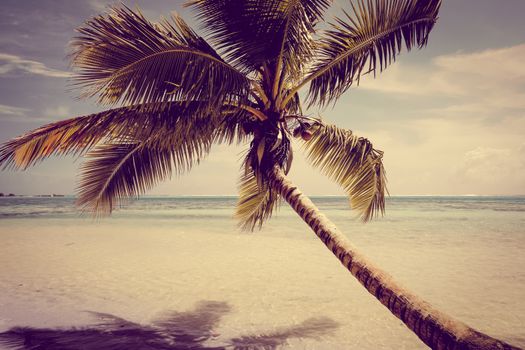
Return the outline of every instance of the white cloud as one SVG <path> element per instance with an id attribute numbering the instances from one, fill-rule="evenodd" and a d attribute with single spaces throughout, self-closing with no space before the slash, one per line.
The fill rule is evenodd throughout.
<path id="1" fill-rule="evenodd" d="M 43 115 L 31 115 L 34 113 L 27 113 L 31 111 L 31 110 L 27 108 L 23 108 L 19 107 L 4 105 L 0 104 L 0 120 L 5 120 L 21 122 L 47 122 L 50 120 L 62 119 L 62 118 L 71 116 L 69 107 L 60 105 L 54 108 L 49 108 L 44 111 Z"/>
<path id="2" fill-rule="evenodd" d="M 391 192 L 395 194 L 525 194 L 525 146 L 522 141 L 525 130 L 525 68 L 520 59 L 525 57 L 525 44 L 512 47 L 438 56 L 426 65 L 397 62 L 376 80 L 364 79 L 361 87 L 368 90 L 371 97 L 377 92 L 397 99 L 386 100 L 389 119 L 376 118 L 379 122 L 364 124 L 368 129 L 363 132 L 376 146 L 385 151 L 385 165 L 389 175 Z"/>
<path id="3" fill-rule="evenodd" d="M 8 116 L 23 117 L 28 110 L 29 109 L 17 107 L 5 105 L 0 104 L 0 116 Z"/>
<path id="4" fill-rule="evenodd" d="M 371 140 L 376 147 L 385 151 L 384 160 L 389 180 L 389 188 L 392 194 L 437 194 L 441 195 L 454 194 L 525 194 L 525 144 L 523 144 L 523 130 L 525 130 L 525 118 L 500 118 L 495 124 L 483 123 L 476 120 L 466 122 L 462 119 L 429 117 L 415 120 L 402 124 L 397 121 L 383 121 L 379 128 L 361 133 Z"/>
<path id="5" fill-rule="evenodd" d="M 89 3 L 92 9 L 93 9 L 98 12 L 105 12 L 110 4 L 114 3 L 114 1 L 96 0 L 90 0 Z"/>
<path id="6" fill-rule="evenodd" d="M 417 66 L 404 64 L 400 62 L 389 68 L 376 79 L 364 78 L 361 84 L 361 88 L 387 93 L 404 94 L 437 98 L 453 98 L 461 100 L 451 107 L 460 113 L 471 112 L 491 113 L 501 108 L 514 109 L 525 109 L 525 65 L 521 64 L 525 56 L 525 43 L 511 47 L 494 49 L 471 53 L 458 53 L 439 56 L 433 59 L 429 65 Z"/>
<path id="7" fill-rule="evenodd" d="M 19 56 L 4 53 L 0 53 L 0 75 L 14 74 L 18 73 L 22 73 L 39 75 L 49 77 L 62 78 L 66 78 L 71 76 L 70 72 L 63 71 L 50 68 L 40 62 L 31 60 L 24 59 Z"/>
<path id="8" fill-rule="evenodd" d="M 71 117 L 71 111 L 69 107 L 64 105 L 60 105 L 55 107 L 45 109 L 44 113 L 45 115 L 54 119 L 58 119 L 62 118 Z"/>
<path id="9" fill-rule="evenodd" d="M 483 186 L 491 188 L 496 186 L 500 188 L 505 192 L 510 193 L 514 192 L 519 193 L 525 193 L 525 163 L 525 143 L 517 148 L 494 148 L 485 146 L 481 146 L 469 151 L 464 154 L 462 162 L 457 170 L 457 175 L 467 183 L 474 181 Z"/>
<path id="10" fill-rule="evenodd" d="M 490 49 L 478 52 L 468 53 L 459 53 L 448 55 L 438 56 L 433 61 L 436 66 L 453 73 L 464 74 L 470 74 L 487 78 L 492 78 L 485 83 L 489 83 L 493 80 L 507 80 L 519 77 L 525 79 L 525 68 L 519 58 L 525 54 L 525 43 L 511 47 L 494 49 Z"/>

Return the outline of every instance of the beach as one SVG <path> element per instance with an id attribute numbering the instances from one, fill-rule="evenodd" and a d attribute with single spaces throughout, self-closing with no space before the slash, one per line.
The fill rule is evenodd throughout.
<path id="1" fill-rule="evenodd" d="M 118 341 L 149 344 L 151 349 L 208 348 L 388 349 L 426 349 L 425 345 L 361 286 L 285 203 L 271 221 L 260 231 L 249 233 L 238 230 L 232 218 L 236 197 L 169 197 L 145 198 L 127 205 L 109 218 L 94 220 L 75 211 L 73 197 L 59 198 L 0 198 L 0 333 L 18 327 L 25 327 L 25 332 L 11 333 L 12 337 L 29 335 L 37 339 L 51 337 L 56 341 L 75 341 L 103 349 Z M 389 273 L 400 283 L 442 311 L 487 334 L 525 348 L 525 197 L 392 197 L 387 202 L 387 216 L 363 225 L 348 208 L 347 200 L 342 197 L 318 197 L 314 202 L 366 256 Z"/>

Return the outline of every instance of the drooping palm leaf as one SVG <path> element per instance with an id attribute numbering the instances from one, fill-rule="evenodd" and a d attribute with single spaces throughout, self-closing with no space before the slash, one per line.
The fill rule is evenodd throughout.
<path id="1" fill-rule="evenodd" d="M 278 129 L 276 134 L 267 133 L 265 137 L 255 137 L 252 141 L 244 159 L 242 169 L 242 174 L 239 183 L 239 199 L 237 205 L 235 216 L 239 221 L 239 226 L 245 230 L 253 230 L 257 225 L 260 229 L 265 221 L 270 218 L 272 214 L 278 205 L 280 197 L 278 192 L 272 187 L 268 180 L 268 172 L 276 165 L 282 168 L 286 174 L 290 169 L 293 158 L 293 153 L 290 141 L 284 129 Z"/>
<path id="2" fill-rule="evenodd" d="M 208 154 L 214 138 L 215 124 L 207 120 L 203 119 L 199 121 L 188 121 L 180 120 L 177 124 L 175 129 L 151 130 L 145 135 L 128 137 L 126 142 L 101 144 L 87 155 L 88 159 L 83 165 L 80 184 L 78 190 L 79 196 L 77 204 L 97 215 L 110 214 L 116 203 L 125 198 L 139 196 L 161 181 L 168 179 L 173 173 L 180 174 L 190 170 L 193 165 L 198 164 L 203 157 Z"/>
<path id="3" fill-rule="evenodd" d="M 72 66 L 78 68 L 76 84 L 85 88 L 84 96 L 98 95 L 100 103 L 117 103 L 130 104 L 178 100 L 195 100 L 215 102 L 246 97 L 250 82 L 245 75 L 228 64 L 178 16 L 174 16 L 171 22 L 166 20 L 160 23 L 153 23 L 144 18 L 140 12 L 122 6 L 113 8 L 110 14 L 93 18 L 78 30 L 81 34 L 73 41 Z"/>
<path id="4" fill-rule="evenodd" d="M 131 143 L 127 144 L 104 144 L 99 146 L 87 155 L 91 158 L 83 165 L 81 182 L 77 204 L 95 215 L 111 213 L 115 204 L 115 199 L 135 196 L 150 188 L 157 182 L 168 178 L 171 174 L 171 154 L 168 150 L 148 147 L 139 143 Z"/>
<path id="5" fill-rule="evenodd" d="M 274 128 L 271 122 L 266 121 L 257 124 L 257 129 L 251 143 L 245 159 L 245 163 L 246 173 L 253 172 L 259 182 L 263 183 L 267 181 L 267 173 L 276 165 L 282 168 L 286 174 L 291 167 L 292 153 L 291 143 L 287 132 L 284 127 Z"/>
<path id="6" fill-rule="evenodd" d="M 380 212 L 384 213 L 384 199 L 386 188 L 386 179 L 382 161 L 382 152 L 374 149 L 371 143 L 366 139 L 355 136 L 351 131 L 342 129 L 331 125 L 318 124 L 313 127 L 313 134 L 311 139 L 305 142 L 305 147 L 309 160 L 325 174 L 341 185 L 350 198 L 351 207 L 359 213 L 363 221 L 368 221 Z"/>
<path id="7" fill-rule="evenodd" d="M 421 48 L 425 46 L 430 32 L 436 21 L 442 0 L 356 0 L 357 6 L 352 4 L 353 16 L 345 12 L 345 18 L 338 18 L 332 28 L 326 32 L 321 44 L 318 61 L 313 67 L 310 74 L 291 92 L 295 92 L 310 82 L 309 99 L 311 104 L 318 103 L 324 104 L 334 101 L 365 73 L 372 71 L 381 70 L 388 66 L 400 52 L 403 45 L 409 50 L 414 46 Z"/>
<path id="8" fill-rule="evenodd" d="M 241 229 L 249 231 L 253 231 L 257 227 L 260 229 L 265 221 L 270 218 L 272 214 L 279 204 L 280 198 L 279 194 L 267 184 L 258 180 L 253 171 L 247 171 L 243 169 L 239 184 L 239 197 L 236 208 L 235 215 Z"/>
<path id="9" fill-rule="evenodd" d="M 146 128 L 159 127 L 168 128 L 173 127 L 179 118 L 194 119 L 208 117 L 218 119 L 217 113 L 210 113 L 207 109 L 207 104 L 199 102 L 169 102 L 127 106 L 89 115 L 69 119 L 49 124 L 0 145 L 0 166 L 24 169 L 47 157 L 54 155 L 81 155 L 85 153 L 98 143 L 104 140 L 118 138 L 122 135 L 131 135 L 137 132 L 143 133 Z"/>

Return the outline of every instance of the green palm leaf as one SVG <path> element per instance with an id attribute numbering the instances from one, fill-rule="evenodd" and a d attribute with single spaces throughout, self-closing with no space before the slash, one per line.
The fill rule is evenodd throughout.
<path id="1" fill-rule="evenodd" d="M 252 141 L 244 159 L 243 166 L 243 171 L 239 183 L 239 198 L 236 209 L 235 217 L 238 219 L 240 227 L 245 230 L 254 230 L 257 225 L 260 229 L 265 221 L 270 218 L 279 203 L 280 195 L 272 186 L 269 182 L 267 174 L 276 165 L 283 169 L 286 174 L 290 169 L 293 158 L 293 153 L 291 144 L 284 130 L 279 130 L 275 138 L 264 138 L 256 138 Z"/>
<path id="2" fill-rule="evenodd" d="M 132 143 L 128 144 L 104 144 L 99 146 L 89 154 L 90 159 L 82 167 L 82 175 L 77 204 L 97 215 L 111 213 L 115 204 L 115 198 L 129 197 L 143 193 L 158 181 L 168 178 L 171 174 L 171 154 L 168 150 L 148 147 L 141 144 Z"/>
<path id="3" fill-rule="evenodd" d="M 309 99 L 311 104 L 318 103 L 324 104 L 334 101 L 365 73 L 376 71 L 377 67 L 381 70 L 388 66 L 400 53 L 403 43 L 408 51 L 414 46 L 421 48 L 425 46 L 430 32 L 436 22 L 441 0 L 357 0 L 357 7 L 352 4 L 353 15 L 346 13 L 344 19 L 338 18 L 332 28 L 326 32 L 321 44 L 318 62 L 313 67 L 310 74 L 291 92 L 296 92 L 303 86 L 310 82 Z"/>
<path id="4" fill-rule="evenodd" d="M 215 44 L 218 49 L 224 52 L 226 59 L 237 67 L 253 71 L 259 69 L 268 54 L 272 54 L 268 50 L 272 37 L 268 36 L 269 27 L 263 24 L 265 19 L 263 14 L 270 13 L 276 7 L 278 2 L 265 0 L 248 0 L 244 1 L 230 0 L 190 0 L 185 4 L 195 10 L 196 18 L 201 20 L 203 28 L 208 32 L 211 42 Z M 275 58 L 275 50 L 272 50 Z M 271 16 L 268 20 L 272 20 Z"/>
<path id="5" fill-rule="evenodd" d="M 257 180 L 253 171 L 243 171 L 239 183 L 239 196 L 234 217 L 238 220 L 239 226 L 242 230 L 252 231 L 257 227 L 260 229 L 265 221 L 270 218 L 275 209 L 278 207 L 280 200 L 280 195 L 267 184 Z"/>
<path id="6" fill-rule="evenodd" d="M 181 174 L 190 170 L 193 165 L 198 164 L 203 157 L 208 154 L 214 138 L 215 125 L 204 119 L 199 121 L 179 121 L 175 130 L 171 128 L 160 130 L 149 130 L 146 135 L 136 135 L 128 137 L 126 142 L 102 144 L 98 146 L 87 155 L 88 160 L 83 164 L 80 184 L 78 190 L 79 196 L 77 204 L 92 212 L 96 215 L 109 214 L 122 199 L 137 196 L 144 193 L 158 183 L 171 177 L 172 173 Z"/>
<path id="7" fill-rule="evenodd" d="M 312 127 L 313 134 L 311 139 L 305 142 L 305 148 L 309 160 L 325 174 L 341 185 L 350 198 L 351 208 L 358 211 L 363 221 L 368 221 L 379 212 L 384 213 L 384 197 L 386 189 L 386 179 L 382 161 L 383 152 L 374 149 L 371 143 L 366 139 L 355 136 L 351 131 L 338 128 L 332 125 L 318 124 Z"/>
<path id="8" fill-rule="evenodd" d="M 332 2 L 331 0 L 287 0 L 279 2 L 278 12 L 276 10 L 275 46 L 279 47 L 275 70 L 276 74 L 273 86 L 273 94 L 277 95 L 283 87 L 283 81 L 297 80 L 302 75 L 304 65 L 308 63 L 312 56 L 315 45 L 314 39 L 315 25 L 322 19 L 324 12 Z"/>
<path id="9" fill-rule="evenodd" d="M 234 144 L 235 143 L 240 144 L 248 141 L 252 132 L 252 131 L 256 124 L 256 119 L 247 111 L 239 108 L 225 107 L 223 110 L 220 124 L 217 127 L 215 131 L 215 142 L 220 143 Z"/>
<path id="10" fill-rule="evenodd" d="M 92 149 L 98 142 L 116 140 L 124 135 L 132 135 L 136 133 L 142 133 L 148 128 L 158 127 L 167 128 L 173 128 L 179 119 L 188 119 L 209 118 L 219 120 L 220 111 L 215 113 L 210 113 L 207 109 L 207 104 L 198 102 L 169 102 L 167 103 L 155 103 L 129 106 L 109 110 L 89 115 L 69 119 L 49 124 L 41 127 L 9 141 L 0 146 L 0 165 L 7 167 L 25 169 L 46 158 L 53 155 L 81 155 Z"/>
<path id="11" fill-rule="evenodd" d="M 244 1 L 230 0 L 190 0 L 186 5 L 195 9 L 197 17 L 202 21 L 205 29 L 209 32 L 211 40 L 225 53 L 227 58 L 239 66 L 251 70 L 257 70 L 264 64 L 275 64 L 279 61 L 295 72 L 293 68 L 306 60 L 310 55 L 312 47 L 312 34 L 314 25 L 321 19 L 324 12 L 332 0 L 285 0 L 281 1 L 267 0 L 248 0 Z"/>
<path id="12" fill-rule="evenodd" d="M 79 69 L 75 84 L 84 88 L 83 96 L 88 97 L 98 95 L 100 103 L 117 103 L 128 104 L 180 100 L 196 100 L 220 103 L 225 100 L 236 100 L 247 95 L 250 82 L 247 77 L 224 61 L 203 38 L 199 37 L 180 17 L 174 16 L 171 22 L 165 20 L 160 23 L 149 22 L 140 13 L 123 6 L 113 8 L 111 13 L 93 18 L 77 31 L 81 33 L 73 42 L 72 65 Z"/>

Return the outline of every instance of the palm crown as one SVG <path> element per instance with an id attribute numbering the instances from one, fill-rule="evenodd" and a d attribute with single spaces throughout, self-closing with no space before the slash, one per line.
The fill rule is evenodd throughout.
<path id="1" fill-rule="evenodd" d="M 350 3 L 351 11 L 336 19 L 323 30 L 318 29 L 331 0 L 191 0 L 185 4 L 196 12 L 206 38 L 201 37 L 178 16 L 156 23 L 150 22 L 138 11 L 122 6 L 112 8 L 110 13 L 93 18 L 78 29 L 80 34 L 72 43 L 71 62 L 77 70 L 74 84 L 81 88 L 83 97 L 96 97 L 100 104 L 113 106 L 107 111 L 49 124 L 6 143 L 0 149 L 0 165 L 24 169 L 53 154 L 75 154 L 88 156 L 83 166 L 78 201 L 80 205 L 98 214 L 109 213 L 120 199 L 141 194 L 174 173 L 186 172 L 202 159 L 216 143 L 250 142 L 242 168 L 237 215 L 243 227 L 252 229 L 270 216 L 280 197 L 268 182 L 268 172 L 275 167 L 288 171 L 292 161 L 291 137 L 301 139 L 311 162 L 343 187 L 350 197 L 351 205 L 365 221 L 384 210 L 385 176 L 382 163 L 382 152 L 374 149 L 369 141 L 337 127 L 305 115 L 299 90 L 307 87 L 306 102 L 310 106 L 334 103 L 361 75 L 383 69 L 394 60 L 402 48 L 423 47 L 437 18 L 441 0 L 360 0 Z"/>

